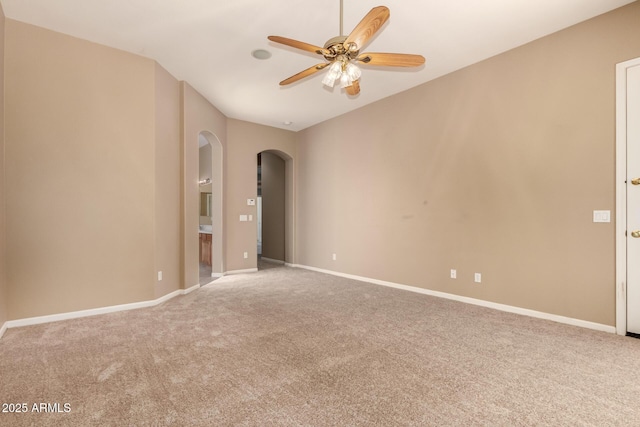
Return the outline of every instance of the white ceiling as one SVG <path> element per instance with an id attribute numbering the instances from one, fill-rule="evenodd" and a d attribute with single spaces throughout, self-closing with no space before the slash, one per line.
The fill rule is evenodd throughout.
<path id="1" fill-rule="evenodd" d="M 299 130 L 399 92 L 626 4 L 634 0 L 386 0 L 344 0 L 344 31 L 348 34 L 370 9 L 381 3 L 390 8 L 391 18 L 362 51 L 411 53 L 424 55 L 426 65 L 415 69 L 402 69 L 362 67 L 361 92 L 357 97 L 350 98 L 337 86 L 332 92 L 321 84 L 323 71 L 291 85 L 280 88 L 279 81 L 325 60 L 319 56 L 269 42 L 266 36 L 277 35 L 321 46 L 330 38 L 339 35 L 340 0 L 333 0 L 0 0 L 7 17 L 152 58 L 179 80 L 185 80 L 228 117 L 293 130 Z M 256 49 L 267 49 L 273 54 L 269 60 L 256 60 L 250 53 Z"/>

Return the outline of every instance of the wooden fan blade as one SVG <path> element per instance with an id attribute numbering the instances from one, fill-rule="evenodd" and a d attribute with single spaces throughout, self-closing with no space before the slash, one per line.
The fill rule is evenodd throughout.
<path id="1" fill-rule="evenodd" d="M 281 86 L 290 84 L 313 74 L 316 72 L 321 70 L 326 67 L 330 63 L 322 63 L 311 67 L 296 74 L 284 80 L 279 83 Z"/>
<path id="2" fill-rule="evenodd" d="M 357 95 L 360 91 L 360 89 L 359 80 L 356 80 L 352 82 L 352 85 L 348 86 L 345 88 L 346 92 L 350 95 Z"/>
<path id="3" fill-rule="evenodd" d="M 380 28 L 387 20 L 390 16 L 390 12 L 388 8 L 384 6 L 379 6 L 372 9 L 360 22 L 349 35 L 343 44 L 348 48 L 350 44 L 355 44 L 355 50 L 361 50 L 367 42 Z"/>
<path id="4" fill-rule="evenodd" d="M 412 67 L 419 66 L 425 63 L 425 59 L 422 55 L 391 53 L 367 53 L 360 54 L 356 59 L 356 60 L 369 65 L 381 66 Z"/>
<path id="5" fill-rule="evenodd" d="M 295 40 L 283 37 L 277 36 L 268 36 L 268 40 L 278 43 L 306 51 L 322 55 L 330 53 L 328 50 L 321 47 L 302 42 Z"/>

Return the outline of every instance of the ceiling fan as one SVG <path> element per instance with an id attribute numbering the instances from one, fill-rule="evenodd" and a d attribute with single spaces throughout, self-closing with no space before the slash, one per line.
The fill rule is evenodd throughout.
<path id="1" fill-rule="evenodd" d="M 267 36 L 271 41 L 306 51 L 322 55 L 327 62 L 320 63 L 298 73 L 280 82 L 281 86 L 293 83 L 328 67 L 329 71 L 322 81 L 325 85 L 333 87 L 336 81 L 340 81 L 341 85 L 349 95 L 357 95 L 360 91 L 360 83 L 361 70 L 354 64 L 357 62 L 368 65 L 379 66 L 406 67 L 413 67 L 422 65 L 426 61 L 422 55 L 391 53 L 378 53 L 372 52 L 360 53 L 360 51 L 390 17 L 390 10 L 384 6 L 374 7 L 358 24 L 348 36 L 344 36 L 342 31 L 343 9 L 341 0 L 340 5 L 340 36 L 331 38 L 322 47 L 279 36 Z"/>

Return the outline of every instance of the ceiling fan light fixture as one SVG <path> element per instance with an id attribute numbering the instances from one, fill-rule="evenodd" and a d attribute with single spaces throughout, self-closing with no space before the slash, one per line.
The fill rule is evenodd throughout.
<path id="1" fill-rule="evenodd" d="M 361 70 L 346 58 L 341 57 L 332 63 L 327 74 L 325 76 L 322 81 L 323 84 L 329 87 L 333 87 L 338 79 L 342 88 L 345 88 L 352 85 L 352 83 L 360 78 L 361 74 Z"/>
<path id="2" fill-rule="evenodd" d="M 345 69 L 344 68 L 344 73 L 348 75 L 350 80 L 352 81 L 360 79 L 361 75 L 361 69 L 352 63 L 350 61 L 348 64 L 347 62 Z"/>
<path id="3" fill-rule="evenodd" d="M 342 61 L 336 61 L 331 64 L 328 72 L 323 79 L 322 83 L 327 86 L 332 87 L 334 86 L 336 80 L 339 79 L 342 73 Z"/>
<path id="4" fill-rule="evenodd" d="M 341 88 L 345 88 L 349 86 L 353 83 L 353 81 L 346 72 L 344 73 L 342 73 L 340 80 Z"/>

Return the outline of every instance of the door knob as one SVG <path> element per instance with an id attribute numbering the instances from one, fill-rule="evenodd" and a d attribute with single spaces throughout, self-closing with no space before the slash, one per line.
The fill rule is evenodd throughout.
<path id="1" fill-rule="evenodd" d="M 632 179 L 631 182 L 634 185 L 640 185 L 640 178 L 634 178 L 636 179 Z"/>
<path id="2" fill-rule="evenodd" d="M 631 236 L 635 238 L 640 238 L 640 230 L 636 230 L 631 232 Z"/>

